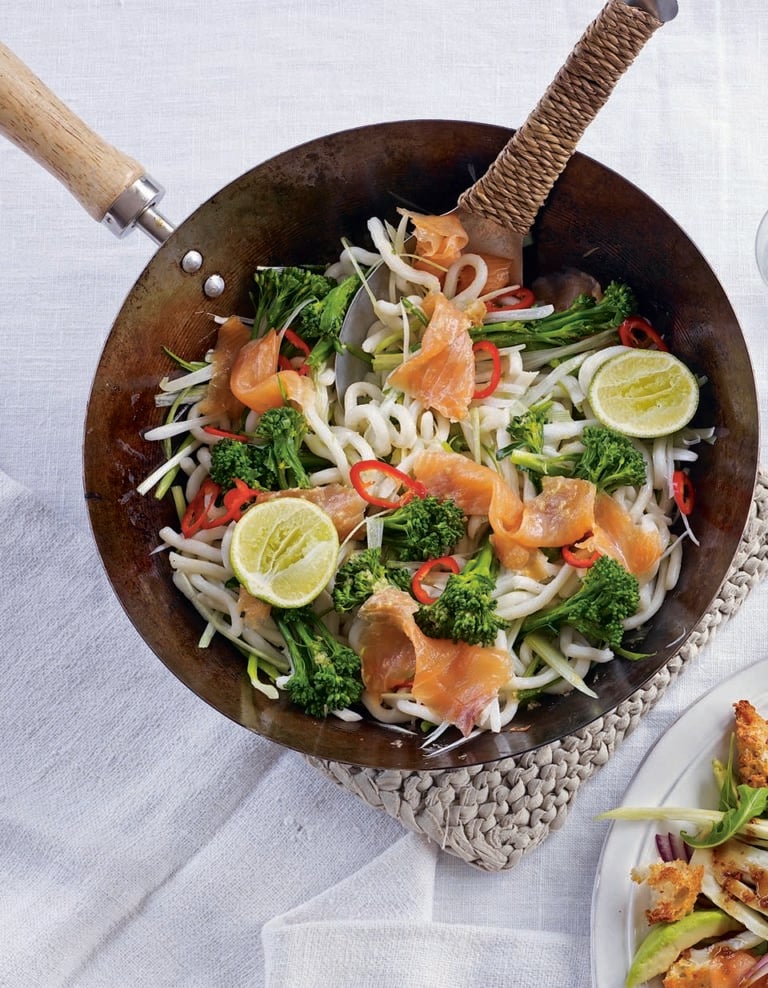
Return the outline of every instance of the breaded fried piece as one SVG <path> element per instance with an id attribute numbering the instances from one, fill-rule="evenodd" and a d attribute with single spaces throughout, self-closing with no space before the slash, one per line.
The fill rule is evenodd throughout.
<path id="1" fill-rule="evenodd" d="M 664 988 L 702 988 L 706 986 L 737 984 L 755 965 L 755 957 L 746 950 L 734 950 L 724 945 L 714 944 L 704 948 L 686 949 L 669 969 L 663 979 Z"/>
<path id="2" fill-rule="evenodd" d="M 741 783 L 756 788 L 768 786 L 768 723 L 746 699 L 734 703 L 737 770 Z"/>
<path id="3" fill-rule="evenodd" d="M 638 884 L 647 884 L 652 894 L 651 906 L 644 912 L 649 923 L 670 922 L 680 919 L 691 911 L 701 890 L 704 870 L 702 865 L 693 866 L 688 862 L 679 859 L 667 862 L 655 862 L 643 869 L 633 869 L 630 876 Z"/>

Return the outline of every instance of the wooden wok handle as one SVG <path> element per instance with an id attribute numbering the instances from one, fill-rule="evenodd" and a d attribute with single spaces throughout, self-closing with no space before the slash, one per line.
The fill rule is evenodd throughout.
<path id="1" fill-rule="evenodd" d="M 164 192 L 147 174 L 139 163 L 103 140 L 53 94 L 31 70 L 0 42 L 0 132 L 56 177 L 93 218 L 110 226 L 118 236 L 139 222 L 156 241 L 161 242 L 173 229 L 150 231 L 139 218 L 147 209 L 156 217 L 152 208 Z"/>
<path id="2" fill-rule="evenodd" d="M 633 0 L 610 0 L 588 28 L 539 102 L 484 175 L 460 197 L 459 205 L 522 235 L 529 231 L 539 210 L 574 151 L 584 131 L 607 100 L 617 82 L 662 22 L 653 12 L 628 4 Z M 655 4 L 644 4 L 654 10 Z"/>

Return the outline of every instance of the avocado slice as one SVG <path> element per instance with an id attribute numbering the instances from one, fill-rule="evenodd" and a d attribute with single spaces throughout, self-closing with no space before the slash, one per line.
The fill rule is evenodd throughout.
<path id="1" fill-rule="evenodd" d="M 682 919 L 669 923 L 660 923 L 653 926 L 636 951 L 625 982 L 626 988 L 636 988 L 655 977 L 665 973 L 683 951 L 705 939 L 716 938 L 737 930 L 743 929 L 743 925 L 719 909 L 694 910 Z"/>

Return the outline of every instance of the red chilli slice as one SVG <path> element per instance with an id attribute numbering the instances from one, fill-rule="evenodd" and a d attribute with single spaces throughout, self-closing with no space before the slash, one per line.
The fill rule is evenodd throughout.
<path id="1" fill-rule="evenodd" d="M 421 604 L 428 605 L 434 602 L 435 598 L 423 587 L 422 582 L 433 570 L 439 567 L 445 568 L 455 574 L 459 573 L 460 568 L 453 556 L 444 556 L 428 560 L 419 567 L 414 574 L 412 579 L 411 588 L 414 596 Z"/>
<path id="2" fill-rule="evenodd" d="M 371 460 L 363 460 L 354 464 L 350 469 L 350 482 L 359 495 L 370 504 L 379 507 L 393 509 L 401 507 L 416 497 L 423 498 L 427 495 L 426 486 L 385 461 Z M 398 483 L 399 487 L 404 487 L 407 492 L 396 500 L 379 498 L 369 492 L 362 475 L 374 471 L 384 474 Z"/>
<path id="3" fill-rule="evenodd" d="M 492 371 L 489 383 L 483 388 L 474 392 L 472 396 L 473 400 L 486 398 L 493 394 L 497 388 L 500 382 L 502 374 L 501 363 L 501 357 L 497 346 L 489 340 L 482 340 L 473 344 L 473 353 L 484 353 L 488 355 L 492 362 Z"/>

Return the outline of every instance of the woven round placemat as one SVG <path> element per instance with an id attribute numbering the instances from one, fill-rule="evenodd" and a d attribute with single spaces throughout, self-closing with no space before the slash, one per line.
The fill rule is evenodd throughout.
<path id="1" fill-rule="evenodd" d="M 377 770 L 310 758 L 310 764 L 371 806 L 387 812 L 409 830 L 426 835 L 446 851 L 480 869 L 495 872 L 512 868 L 525 853 L 540 845 L 550 832 L 562 826 L 579 787 L 607 762 L 622 739 L 627 736 L 675 678 L 725 621 L 732 617 L 768 569 L 768 474 L 760 472 L 751 511 L 734 562 L 711 608 L 675 656 L 647 684 L 612 711 L 571 736 L 519 756 L 484 765 L 438 771 Z"/>

